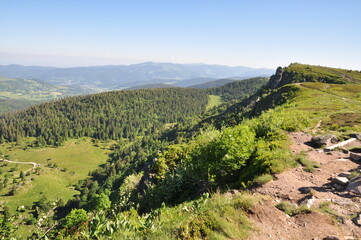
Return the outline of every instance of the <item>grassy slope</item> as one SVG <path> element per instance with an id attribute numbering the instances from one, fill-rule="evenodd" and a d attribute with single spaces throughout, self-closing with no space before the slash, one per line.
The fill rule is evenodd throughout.
<path id="1" fill-rule="evenodd" d="M 206 110 L 210 109 L 221 104 L 222 103 L 221 96 L 211 95 L 209 95 L 209 101 L 206 107 Z"/>
<path id="2" fill-rule="evenodd" d="M 321 120 L 323 121 L 322 127 L 326 130 L 331 130 L 344 132 L 351 131 L 361 131 L 361 98 L 359 92 L 361 92 L 361 85 L 352 84 L 348 85 L 329 84 L 317 83 L 303 83 L 298 86 L 299 90 L 296 95 L 287 105 L 290 111 L 299 110 L 307 115 L 314 125 Z"/>
<path id="3" fill-rule="evenodd" d="M 303 76 L 308 76 L 318 78 L 324 78 L 328 77 L 334 79 L 338 79 L 345 82 L 350 83 L 361 83 L 361 72 L 349 70 L 334 68 L 320 66 L 308 65 L 304 64 L 294 63 L 283 69 L 285 70 L 284 71 L 290 72 L 294 72 L 298 73 Z"/>
<path id="4" fill-rule="evenodd" d="M 0 203 L 5 204 L 14 209 L 20 205 L 30 205 L 44 195 L 51 201 L 61 198 L 66 201 L 78 192 L 69 186 L 78 182 L 78 180 L 86 178 L 88 172 L 93 170 L 106 161 L 107 156 L 102 149 L 93 147 L 89 140 L 80 141 L 78 140 L 70 140 L 63 147 L 55 148 L 48 148 L 24 150 L 14 147 L 9 148 L 9 144 L 5 144 L 0 147 L 0 151 L 4 154 L 9 155 L 12 161 L 31 162 L 42 164 L 39 176 L 34 174 L 27 176 L 26 184 L 19 188 L 15 196 L 3 196 L 8 193 L 12 186 L 12 179 L 10 177 L 9 186 L 1 191 Z M 7 172 L 13 167 L 17 167 L 19 169 L 13 172 L 17 179 L 21 170 L 25 171 L 33 167 L 30 165 L 8 163 L 8 167 L 0 167 L 3 172 L 0 176 L 2 179 Z M 59 166 L 56 168 L 51 168 L 46 165 L 53 162 Z M 65 167 L 67 171 L 62 171 Z M 30 178 L 34 179 L 32 182 Z"/>
<path id="5" fill-rule="evenodd" d="M 139 224 L 143 219 L 137 219 L 132 216 L 132 212 L 127 212 L 123 215 L 126 219 L 128 225 L 123 229 L 119 229 L 113 236 L 114 239 L 147 239 L 151 240 L 160 239 L 246 239 L 252 229 L 250 222 L 246 216 L 246 212 L 259 201 L 258 197 L 245 193 L 238 195 L 228 196 L 218 193 L 214 193 L 211 198 L 202 198 L 198 200 L 188 202 L 172 207 L 162 207 L 160 216 L 152 221 L 153 227 L 150 229 L 141 230 Z M 129 226 L 134 227 L 129 232 Z M 133 229 L 137 229 L 135 232 Z"/>

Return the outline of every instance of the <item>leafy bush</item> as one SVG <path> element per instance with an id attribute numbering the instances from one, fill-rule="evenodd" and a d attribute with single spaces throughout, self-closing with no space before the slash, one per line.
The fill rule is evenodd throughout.
<path id="1" fill-rule="evenodd" d="M 63 219 L 62 226 L 62 227 L 67 228 L 76 227 L 83 223 L 87 221 L 87 212 L 83 209 L 74 209 Z"/>
<path id="2" fill-rule="evenodd" d="M 88 209 L 91 210 L 96 211 L 109 209 L 111 205 L 111 201 L 110 201 L 108 196 L 103 193 L 99 194 L 101 195 L 97 194 L 96 194 L 93 196 L 88 204 Z"/>
<path id="3" fill-rule="evenodd" d="M 254 150 L 255 138 L 255 133 L 246 125 L 239 125 L 233 128 L 228 128 L 224 130 L 220 137 L 211 142 L 206 147 L 201 147 L 194 157 L 195 161 L 204 168 L 202 169 L 208 173 L 208 182 L 223 181 L 228 178 L 232 178 L 232 175 L 246 165 L 246 160 L 249 159 Z"/>

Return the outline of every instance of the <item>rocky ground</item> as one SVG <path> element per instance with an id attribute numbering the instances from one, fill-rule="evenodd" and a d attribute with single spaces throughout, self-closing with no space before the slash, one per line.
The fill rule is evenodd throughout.
<path id="1" fill-rule="evenodd" d="M 359 195 L 346 191 L 347 183 L 344 186 L 333 178 L 340 176 L 346 176 L 353 171 L 359 171 L 361 161 L 357 162 L 350 159 L 349 155 L 340 151 L 324 152 L 319 149 L 315 149 L 308 145 L 312 136 L 302 132 L 291 133 L 290 137 L 293 141 L 291 149 L 295 155 L 302 151 L 306 152 L 309 159 L 318 163 L 319 167 L 313 172 L 306 172 L 301 165 L 278 175 L 276 179 L 260 187 L 253 190 L 255 194 L 260 194 L 268 196 L 268 200 L 265 200 L 254 208 L 250 216 L 256 229 L 250 240 L 276 239 L 338 239 L 342 240 L 361 239 L 361 227 L 357 225 L 357 217 L 361 210 L 361 199 Z M 312 210 L 311 213 L 301 213 L 291 217 L 274 206 L 281 202 L 289 202 L 297 208 L 302 205 L 306 205 Z M 352 143 L 352 146 L 361 146 L 361 142 L 357 140 Z"/>

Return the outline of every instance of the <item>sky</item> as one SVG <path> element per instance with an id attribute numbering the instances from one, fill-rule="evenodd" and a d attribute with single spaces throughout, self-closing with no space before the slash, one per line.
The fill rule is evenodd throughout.
<path id="1" fill-rule="evenodd" d="M 0 65 L 14 64 L 64 67 L 106 65 L 126 65 L 150 61 L 159 62 L 220 64 L 224 65 L 275 68 L 279 66 L 286 66 L 293 62 L 361 70 L 361 0 L 201 0 L 31 0 L 0 0 Z"/>

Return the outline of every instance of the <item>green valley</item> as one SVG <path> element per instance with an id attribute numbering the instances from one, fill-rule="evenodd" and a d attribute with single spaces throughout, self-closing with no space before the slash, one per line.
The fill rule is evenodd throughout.
<path id="1" fill-rule="evenodd" d="M 92 90 L 83 88 L 76 86 L 59 86 L 43 81 L 38 80 L 7 78 L 9 77 L 0 76 L 0 114 L 23 109 L 35 104 L 56 99 L 68 96 L 85 94 L 93 92 Z"/>

